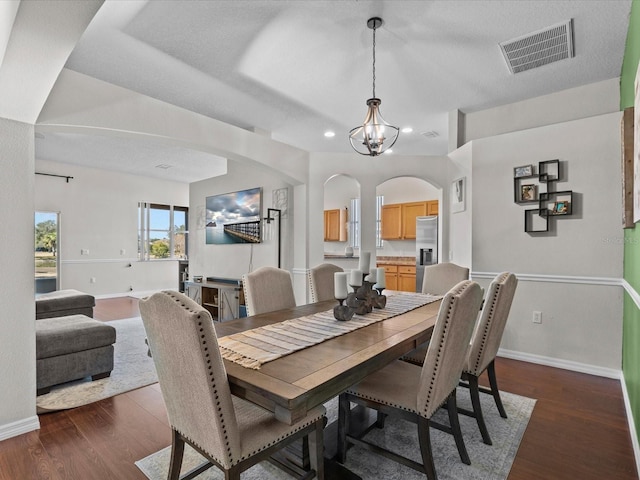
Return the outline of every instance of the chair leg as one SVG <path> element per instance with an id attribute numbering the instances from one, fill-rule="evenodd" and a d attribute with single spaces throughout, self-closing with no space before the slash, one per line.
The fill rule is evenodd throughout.
<path id="1" fill-rule="evenodd" d="M 487 366 L 487 371 L 491 389 L 496 405 L 501 417 L 507 419 L 507 414 L 501 400 L 496 377 L 494 361 L 493 361 Z"/>
<path id="2" fill-rule="evenodd" d="M 168 480 L 178 480 L 180 476 L 180 472 L 182 464 L 184 449 L 185 442 L 180 435 L 175 429 L 172 429 L 172 443 L 170 463 L 169 471 L 168 476 Z"/>
<path id="3" fill-rule="evenodd" d="M 381 429 L 384 428 L 384 427 L 386 416 L 385 414 L 379 411 L 377 412 L 377 416 L 375 424 L 376 427 Z"/>
<path id="4" fill-rule="evenodd" d="M 471 463 L 465 446 L 460 427 L 456 402 L 456 390 L 453 390 L 447 400 L 447 409 L 450 423 L 455 442 L 462 462 L 468 465 L 472 464 Z"/>
<path id="5" fill-rule="evenodd" d="M 478 378 L 474 375 L 468 374 L 467 376 L 469 383 L 469 388 L 473 409 L 474 414 L 484 443 L 488 445 L 493 445 L 490 436 L 483 418 L 479 395 Z"/>
<path id="6" fill-rule="evenodd" d="M 432 452 L 430 436 L 430 421 L 424 417 L 418 416 L 418 432 L 420 449 L 424 468 L 428 480 L 437 480 L 437 476 Z"/>
<path id="7" fill-rule="evenodd" d="M 339 408 L 338 431 L 338 438 L 336 459 L 339 463 L 343 463 L 346 461 L 347 443 L 347 434 L 349 427 L 350 405 L 347 395 L 343 393 L 339 395 Z"/>
<path id="8" fill-rule="evenodd" d="M 225 470 L 224 474 L 225 476 L 225 480 L 240 480 L 241 476 L 240 477 L 241 472 L 237 465 L 228 470 Z"/>
<path id="9" fill-rule="evenodd" d="M 323 439 L 324 433 L 323 429 L 324 425 L 323 419 L 316 422 L 316 427 L 314 433 L 309 433 L 308 437 L 310 461 L 310 466 L 316 473 L 316 478 L 319 480 L 324 480 L 324 460 Z"/>

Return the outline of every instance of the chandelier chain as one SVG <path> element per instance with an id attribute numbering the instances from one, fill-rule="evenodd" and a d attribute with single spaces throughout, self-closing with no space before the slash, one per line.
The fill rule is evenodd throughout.
<path id="1" fill-rule="evenodd" d="M 376 98 L 375 86 L 376 76 L 375 70 L 376 64 L 376 56 L 375 52 L 376 42 L 376 25 L 374 22 L 373 31 L 373 98 Z"/>

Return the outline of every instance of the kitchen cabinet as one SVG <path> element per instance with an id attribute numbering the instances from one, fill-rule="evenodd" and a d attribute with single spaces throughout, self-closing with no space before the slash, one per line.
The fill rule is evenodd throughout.
<path id="1" fill-rule="evenodd" d="M 378 267 L 384 267 L 385 273 L 386 289 L 411 292 L 416 292 L 416 267 L 409 265 L 397 265 L 386 263 L 382 264 L 377 264 Z"/>
<path id="2" fill-rule="evenodd" d="M 347 217 L 347 209 L 333 209 L 324 211 L 324 241 L 347 241 L 347 233 L 346 229 Z"/>
<path id="3" fill-rule="evenodd" d="M 391 240 L 416 239 L 416 217 L 430 215 L 438 215 L 438 200 L 431 201 L 425 201 L 383 205 L 381 211 L 381 238 L 384 240 Z"/>
<path id="4" fill-rule="evenodd" d="M 403 291 L 412 292 L 416 291 L 416 266 L 407 266 L 403 265 L 398 267 L 398 290 Z"/>

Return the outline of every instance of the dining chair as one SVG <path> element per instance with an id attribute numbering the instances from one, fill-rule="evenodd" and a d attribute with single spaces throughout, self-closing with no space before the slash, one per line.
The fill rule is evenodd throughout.
<path id="1" fill-rule="evenodd" d="M 224 364 L 219 351 L 217 338 L 210 313 L 187 296 L 174 291 L 163 291 L 141 300 L 139 306 L 163 396 L 172 433 L 171 457 L 168 479 L 175 480 L 179 478 L 185 443 L 207 459 L 208 463 L 198 469 L 200 473 L 214 465 L 223 471 L 226 480 L 239 480 L 241 472 L 270 456 L 287 444 L 299 438 L 309 437 L 311 467 L 319 480 L 324 478 L 323 441 L 323 420 L 325 411 L 323 407 L 314 408 L 302 419 L 292 426 L 276 420 L 273 413 L 247 401 L 231 395 Z"/>
<path id="2" fill-rule="evenodd" d="M 309 284 L 311 303 L 316 303 L 321 301 L 334 299 L 334 273 L 344 271 L 344 269 L 336 265 L 328 263 L 323 263 L 309 270 Z"/>
<path id="3" fill-rule="evenodd" d="M 295 297 L 290 273 L 286 270 L 267 266 L 259 268 L 253 272 L 242 275 L 243 288 L 244 292 L 248 315 L 255 315 L 283 309 L 295 307 L 296 305 Z"/>
<path id="4" fill-rule="evenodd" d="M 473 411 L 459 409 L 460 413 L 470 416 L 475 417 L 480 431 L 485 444 L 491 445 L 492 442 L 483 417 L 480 403 L 479 392 L 492 394 L 501 418 L 508 418 L 501 400 L 495 373 L 495 360 L 501 341 L 516 289 L 518 281 L 515 275 L 507 272 L 502 272 L 491 282 L 484 304 L 483 311 L 473 336 L 466 363 L 463 370 L 461 385 L 469 388 Z M 490 388 L 480 387 L 478 383 L 478 377 L 486 370 L 489 378 Z"/>
<path id="5" fill-rule="evenodd" d="M 469 268 L 459 266 L 453 263 L 439 263 L 430 266 L 426 266 L 424 270 L 422 292 L 434 295 L 443 295 L 460 282 L 469 279 Z M 403 356 L 402 360 L 421 366 L 424 360 L 429 342 L 428 341 L 423 343 L 413 350 Z"/>
<path id="6" fill-rule="evenodd" d="M 459 266 L 453 263 L 439 263 L 437 264 L 425 266 L 424 270 L 422 288 L 422 293 L 426 293 L 436 295 L 444 295 L 453 287 L 460 282 L 469 279 L 469 268 Z"/>
<path id="7" fill-rule="evenodd" d="M 481 289 L 477 283 L 468 280 L 459 283 L 445 295 L 442 301 L 425 361 L 422 367 L 398 360 L 370 375 L 341 394 L 339 398 L 338 450 L 337 459 L 340 463 L 345 461 L 348 443 L 357 444 L 427 475 L 428 480 L 435 480 L 437 477 L 431 449 L 430 426 L 453 434 L 460 458 L 466 464 L 471 464 L 460 429 L 456 404 L 456 390 L 466 359 L 468 347 L 482 299 Z M 374 409 L 383 414 L 399 417 L 417 424 L 420 450 L 423 464 L 419 463 L 367 441 L 360 436 L 352 436 L 349 431 L 350 402 Z M 449 426 L 435 423 L 431 419 L 434 414 L 446 402 L 449 420 Z"/>

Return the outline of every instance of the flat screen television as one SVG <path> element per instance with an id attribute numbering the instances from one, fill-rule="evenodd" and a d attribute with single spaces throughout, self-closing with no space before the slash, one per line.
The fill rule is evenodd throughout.
<path id="1" fill-rule="evenodd" d="M 227 244 L 250 243 L 261 243 L 261 235 L 262 187 L 249 189 L 206 197 L 206 244 Z"/>

